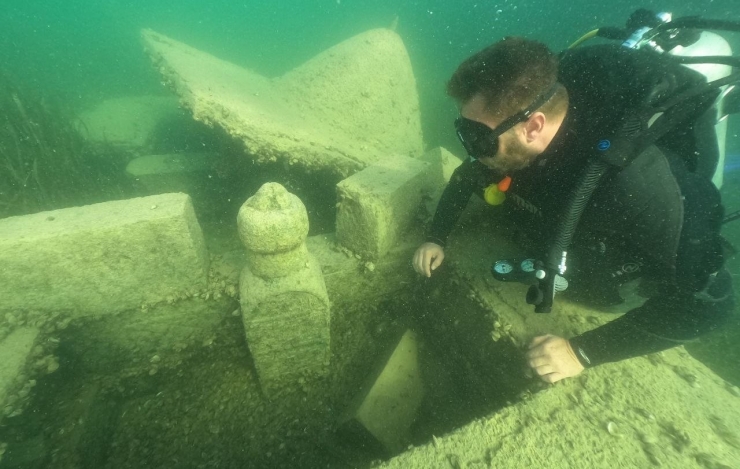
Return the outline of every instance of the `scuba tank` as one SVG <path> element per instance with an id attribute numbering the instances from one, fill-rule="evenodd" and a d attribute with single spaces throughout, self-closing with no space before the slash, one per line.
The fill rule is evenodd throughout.
<path id="1" fill-rule="evenodd" d="M 710 55 L 721 56 L 732 56 L 732 50 L 730 44 L 720 35 L 710 31 L 702 31 L 700 36 L 696 42 L 686 47 L 680 45 L 667 52 L 671 55 L 697 57 Z M 731 85 L 721 87 L 722 92 L 715 106 L 716 118 L 715 128 L 719 152 L 719 157 L 712 181 L 719 190 L 722 186 L 724 165 L 726 152 L 727 122 L 727 116 L 724 112 L 724 101 L 726 94 Z M 710 63 L 684 64 L 684 65 L 704 75 L 708 81 L 712 81 L 729 76 L 732 72 L 732 67 L 724 64 Z"/>
<path id="2" fill-rule="evenodd" d="M 641 9 L 633 13 L 627 23 L 627 30 L 634 30 L 621 45 L 631 49 L 650 49 L 658 53 L 665 53 L 678 57 L 732 57 L 732 49 L 727 40 L 715 32 L 694 29 L 670 28 L 673 15 L 665 11 L 655 14 L 647 10 Z M 735 87 L 726 85 L 721 88 L 721 93 L 715 105 L 716 120 L 715 129 L 719 155 L 712 181 L 718 189 L 722 187 L 724 165 L 726 150 L 727 123 L 724 105 L 724 97 Z M 701 62 L 699 63 L 683 63 L 683 65 L 700 73 L 710 82 L 729 76 L 732 72 L 732 66 L 723 63 Z M 686 18 L 679 21 L 685 24 L 692 18 Z"/>

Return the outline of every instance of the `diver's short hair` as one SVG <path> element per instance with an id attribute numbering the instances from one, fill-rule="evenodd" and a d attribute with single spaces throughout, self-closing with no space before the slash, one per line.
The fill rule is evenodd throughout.
<path id="1" fill-rule="evenodd" d="M 512 35 L 482 50 L 464 61 L 453 74 L 447 85 L 447 93 L 462 105 L 480 93 L 486 101 L 486 108 L 493 117 L 502 119 L 517 113 L 531 104 L 539 94 L 545 92 L 558 80 L 558 58 L 544 43 Z M 540 110 L 546 114 L 564 112 L 567 108 L 568 96 L 564 86 L 560 85 L 557 92 Z"/>

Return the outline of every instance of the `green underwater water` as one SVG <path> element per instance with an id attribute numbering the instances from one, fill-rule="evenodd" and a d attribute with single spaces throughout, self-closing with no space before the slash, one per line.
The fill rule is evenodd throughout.
<path id="1" fill-rule="evenodd" d="M 621 25 L 629 12 L 641 7 L 672 11 L 679 16 L 698 14 L 710 18 L 740 17 L 736 0 L 721 0 L 694 2 L 623 1 L 606 4 L 592 0 L 558 1 L 400 1 L 320 0 L 234 1 L 58 0 L 21 1 L 5 0 L 0 11 L 0 71 L 37 95 L 53 97 L 74 113 L 110 97 L 168 93 L 141 47 L 139 29 L 147 27 L 267 76 L 279 76 L 336 43 L 371 28 L 387 27 L 398 17 L 398 29 L 411 57 L 421 101 L 422 122 L 426 147 L 445 146 L 462 155 L 451 127 L 457 110 L 443 92 L 447 79 L 461 61 L 475 51 L 507 35 L 523 35 L 543 41 L 558 51 L 586 32 L 602 25 Z M 686 348 L 736 386 L 740 383 L 740 320 L 737 315 L 727 327 Z M 158 376 L 159 384 L 149 381 L 132 383 L 134 398 L 146 402 L 147 391 L 163 383 L 174 389 L 198 377 L 196 376 Z M 740 169 L 729 170 L 723 191 L 727 211 L 740 210 Z M 728 166 L 740 165 L 740 118 L 731 116 L 727 142 Z M 122 407 L 122 396 L 107 402 L 96 402 L 107 423 Z M 202 392 L 222 393 L 226 402 L 237 393 L 226 380 L 205 386 Z M 242 360 L 241 354 L 215 354 L 193 360 L 218 360 L 225 374 L 231 373 L 229 360 Z M 727 227 L 727 238 L 740 248 L 740 220 Z M 740 292 L 740 258 L 727 261 Z M 228 420 L 228 411 L 209 408 L 229 422 L 235 432 L 241 429 L 240 422 Z M 736 53 L 740 51 L 740 33 L 731 39 Z M 163 404 L 177 412 L 177 398 Z M 220 444 L 240 445 L 240 438 L 234 437 Z M 10 467 L 34 467 L 32 459 Z M 321 462 L 334 462 L 345 455 L 332 455 Z M 96 454 L 91 461 L 104 461 L 107 454 Z M 186 132 L 198 133 L 189 128 L 171 138 L 183 138 Z M 279 448 L 273 441 L 265 442 L 266 447 Z M 303 441 L 307 452 L 312 450 L 310 441 Z M 88 435 L 94 444 L 101 443 L 94 435 Z M 265 177 L 275 176 L 268 168 Z M 231 205 L 229 214 L 239 207 Z M 219 434 L 211 429 L 205 433 Z"/>
<path id="2" fill-rule="evenodd" d="M 455 143 L 449 122 L 455 107 L 444 97 L 444 86 L 447 79 L 461 61 L 475 51 L 507 35 L 523 35 L 541 40 L 556 50 L 562 49 L 586 32 L 603 25 L 622 25 L 629 13 L 640 7 L 671 11 L 678 16 L 695 15 L 718 18 L 731 17 L 737 10 L 734 0 L 696 2 L 620 1 L 607 4 L 586 0 L 566 2 L 518 1 L 378 1 L 330 0 L 257 2 L 253 1 L 175 2 L 134 0 L 130 1 L 79 1 L 45 0 L 30 2 L 7 0 L 0 15 L 0 61 L 7 72 L 47 93 L 60 94 L 72 103 L 82 106 L 113 96 L 163 92 L 159 78 L 142 52 L 138 30 L 147 27 L 267 76 L 280 75 L 329 47 L 353 35 L 374 27 L 387 27 L 398 16 L 398 30 L 408 49 L 419 87 L 426 141 L 429 146 Z"/>

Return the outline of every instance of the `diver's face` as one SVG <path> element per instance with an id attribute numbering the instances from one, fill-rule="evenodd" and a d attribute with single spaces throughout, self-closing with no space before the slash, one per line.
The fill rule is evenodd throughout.
<path id="1" fill-rule="evenodd" d="M 481 163 L 505 174 L 522 169 L 530 165 L 539 153 L 529 148 L 526 136 L 526 121 L 513 127 L 499 136 L 498 149 L 495 155 L 477 158 Z M 463 117 L 482 123 L 494 130 L 503 119 L 495 119 L 487 112 L 484 97 L 478 94 L 462 106 L 460 112 Z"/>
<path id="2" fill-rule="evenodd" d="M 479 161 L 485 165 L 502 173 L 506 174 L 526 168 L 536 157 L 538 153 L 532 153 L 521 140 L 517 132 L 518 128 L 522 125 L 519 124 L 503 134 L 499 138 L 499 149 L 495 156 L 491 157 L 480 158 Z"/>

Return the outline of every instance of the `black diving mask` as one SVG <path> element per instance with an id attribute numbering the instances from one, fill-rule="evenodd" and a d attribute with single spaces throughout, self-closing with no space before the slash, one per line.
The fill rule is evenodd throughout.
<path id="1" fill-rule="evenodd" d="M 507 118 L 493 129 L 483 123 L 460 116 L 454 122 L 457 136 L 470 157 L 477 160 L 486 157 L 492 157 L 497 154 L 499 145 L 499 137 L 516 125 L 527 120 L 534 112 L 548 101 L 554 95 L 559 85 L 555 83 L 545 92 L 537 96 L 533 103 L 523 110 Z"/>

